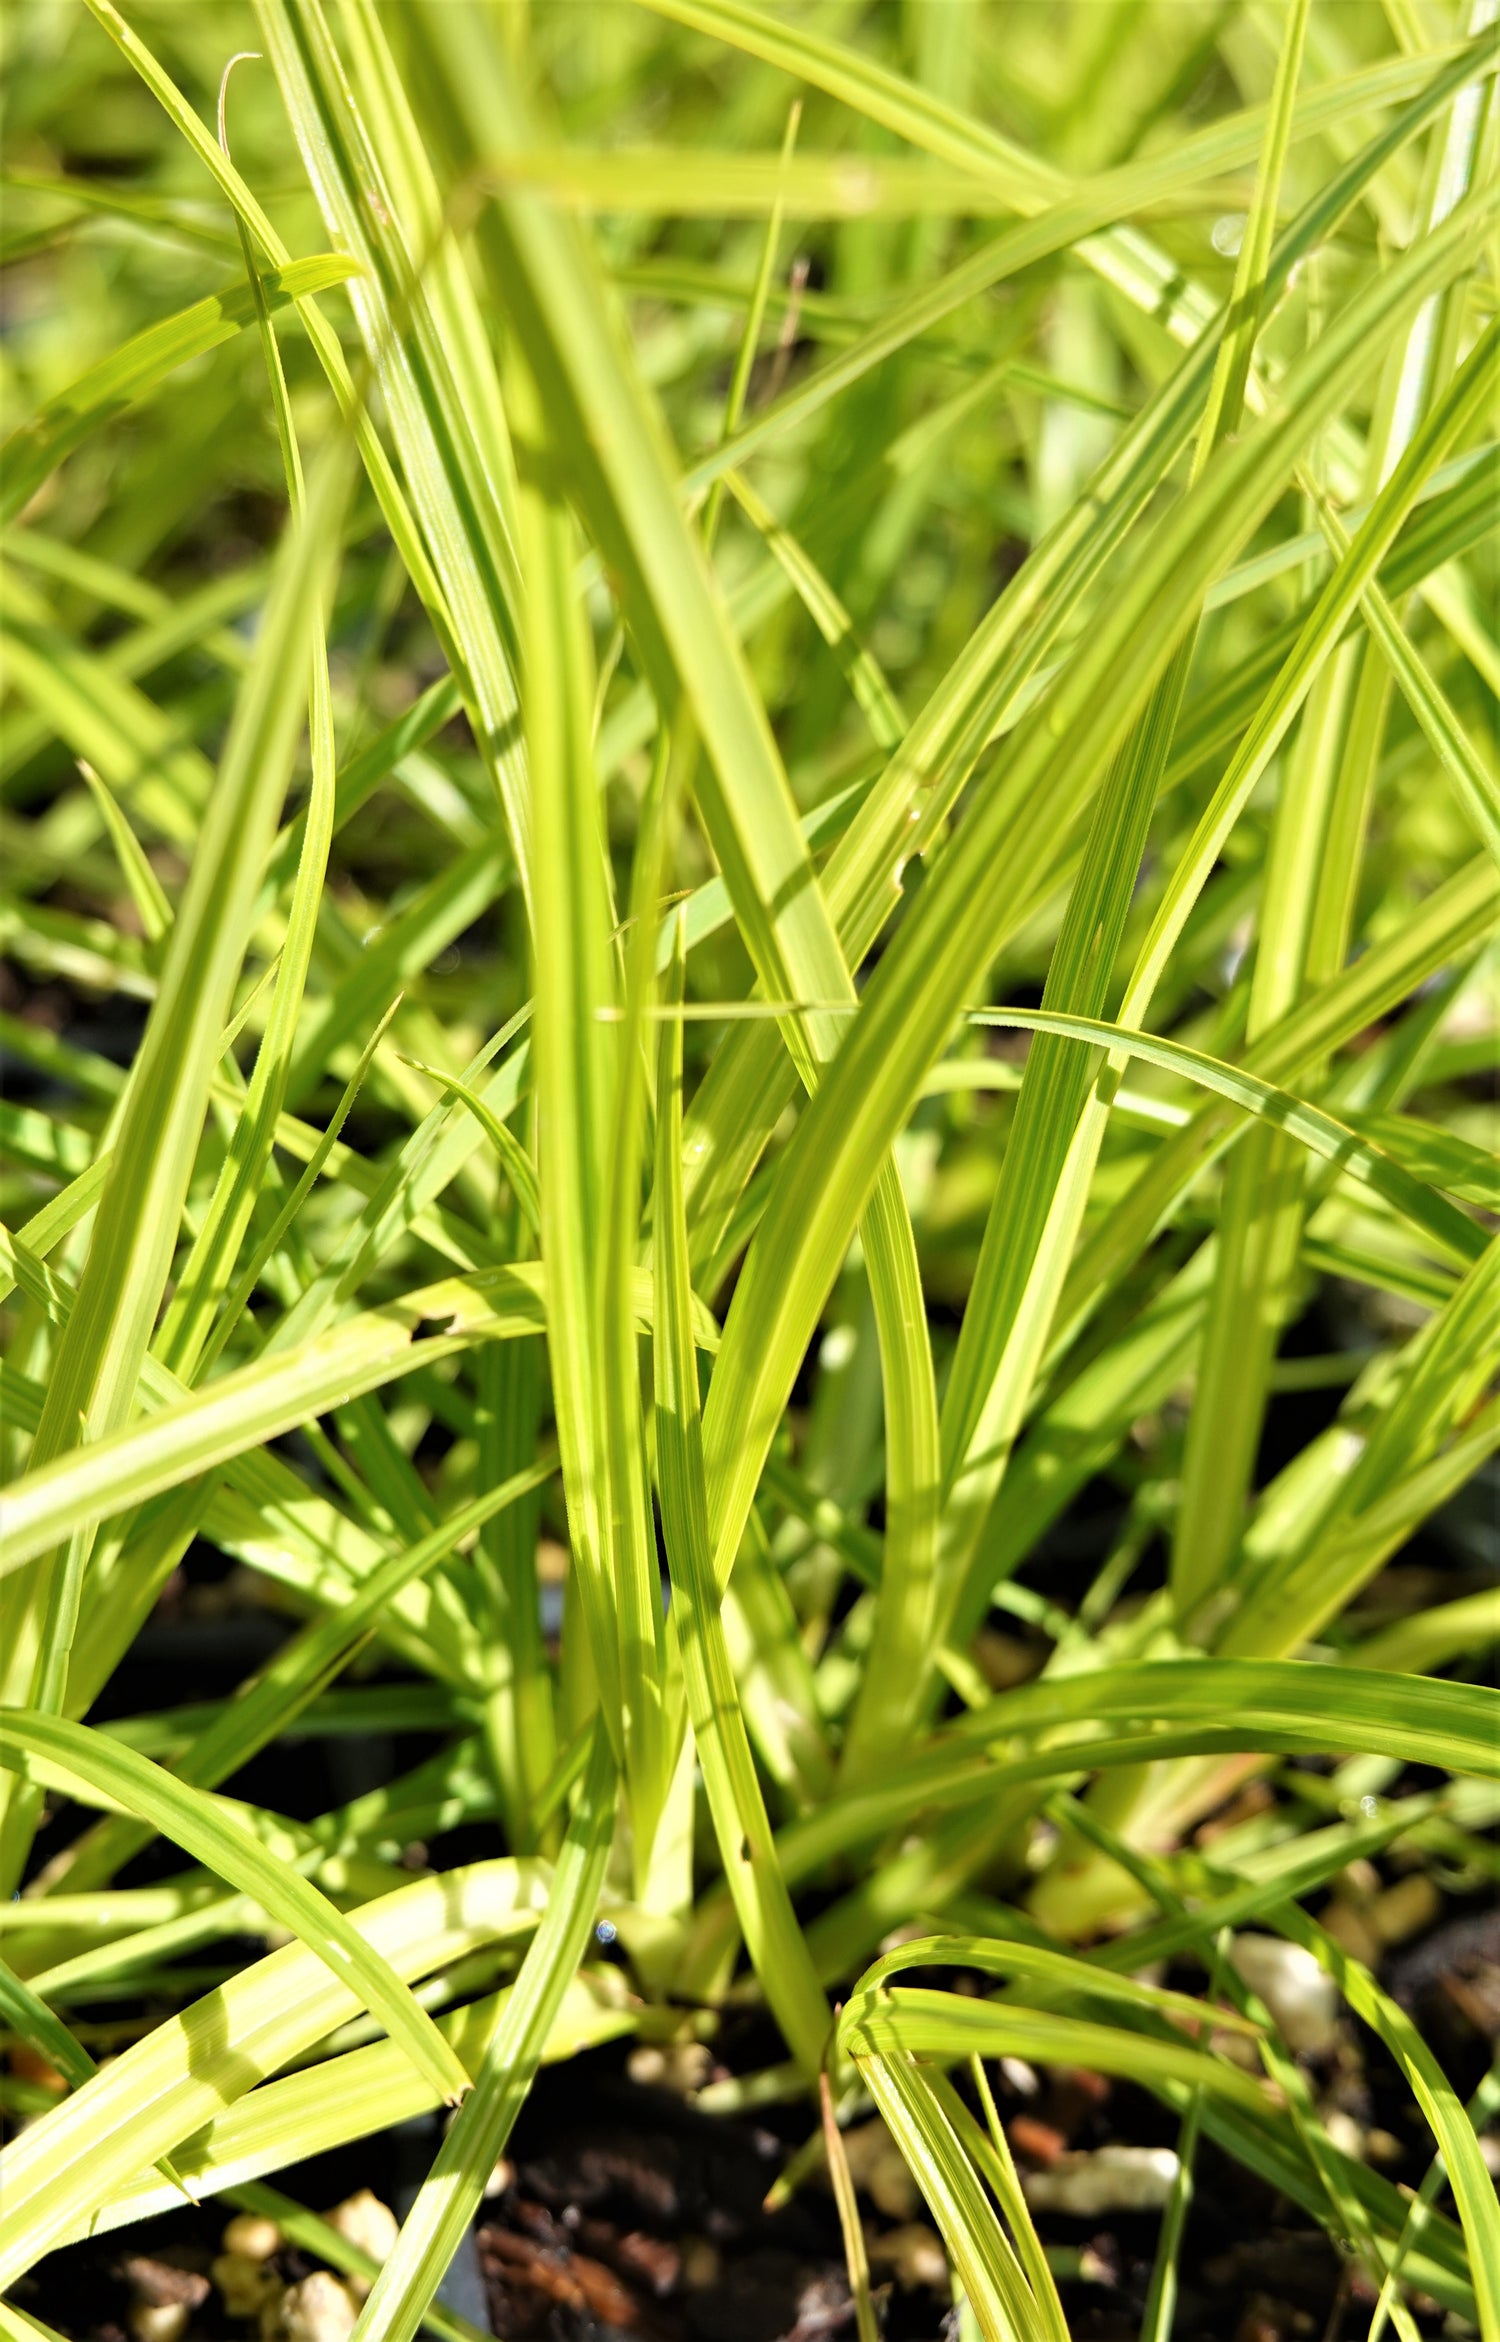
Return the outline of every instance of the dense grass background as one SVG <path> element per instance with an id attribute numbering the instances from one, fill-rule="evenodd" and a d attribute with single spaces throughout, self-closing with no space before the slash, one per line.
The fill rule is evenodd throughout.
<path id="1" fill-rule="evenodd" d="M 420 2107 L 462 2101 L 358 2334 L 415 2332 L 542 2060 L 625 2034 L 667 2043 L 763 2001 L 786 2060 L 719 2091 L 802 2106 L 811 2160 L 874 2102 L 923 2189 L 975 2332 L 1058 2338 L 1066 2325 L 990 2092 L 1001 2055 L 1127 2076 L 1180 2114 L 1180 2159 L 1142 2333 L 1165 2338 L 1200 2134 L 1327 2226 L 1410 2337 L 1409 2287 L 1500 2338 L 1500 2225 L 1472 2106 L 1381 1979 L 1380 1890 L 1415 1873 L 1456 1899 L 1491 1884 L 1500 1740 L 1483 1654 L 1495 1628 L 1494 929 L 1497 879 L 1494 9 L 1487 0 L 928 0 L 759 8 L 744 0 L 256 0 L 256 6 L 18 0 L 5 26 L 4 882 L 5 1557 L 0 1592 L 0 2014 L 10 2042 L 0 2284 L 65 2239 L 254 2178 Z M 1355 2155 L 1228 1932 L 1250 1927 L 1320 1962 L 1421 2111 L 1395 2178 Z M 255 1627 L 234 1692 L 121 1704 L 142 1627 L 215 1608 Z M 328 1810 L 281 1810 L 256 1767 L 290 1735 L 426 1735 L 411 1763 Z"/>

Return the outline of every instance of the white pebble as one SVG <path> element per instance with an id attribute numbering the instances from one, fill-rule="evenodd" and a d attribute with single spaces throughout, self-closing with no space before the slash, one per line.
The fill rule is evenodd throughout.
<path id="1" fill-rule="evenodd" d="M 182 2302 L 153 2303 L 137 2299 L 131 2306 L 128 2315 L 129 2328 L 135 2342 L 179 2342 L 189 2323 L 190 2312 L 187 2304 Z"/>
<path id="2" fill-rule="evenodd" d="M 709 2081 L 712 2071 L 712 2054 L 705 2043 L 694 2041 L 659 2045 L 642 2045 L 631 2052 L 626 2065 L 629 2078 L 638 2084 L 665 2089 L 683 2098 L 690 2098 Z"/>
<path id="3" fill-rule="evenodd" d="M 350 2293 L 339 2280 L 326 2271 L 316 2271 L 299 2283 L 288 2288 L 282 2299 L 277 2327 L 285 2342 L 346 2342 L 356 2323 L 357 2311 Z"/>
<path id="4" fill-rule="evenodd" d="M 1338 2039 L 1339 1994 L 1335 1984 L 1306 1949 L 1277 1937 L 1248 1933 L 1236 1937 L 1230 1958 L 1243 1981 L 1261 1998 L 1290 2049 L 1297 2053 L 1317 2057 L 1331 2052 Z"/>
<path id="5" fill-rule="evenodd" d="M 1180 2168 L 1178 2157 L 1172 2149 L 1120 2144 L 1064 2155 L 1051 2169 L 1021 2174 L 1026 2201 L 1035 2209 L 1060 2212 L 1088 2219 L 1106 2213 L 1159 2209 L 1166 2203 Z"/>
<path id="6" fill-rule="evenodd" d="M 222 2234 L 222 2252 L 226 2255 L 240 2257 L 253 2263 L 263 2263 L 278 2251 L 282 2242 L 282 2233 L 278 2223 L 266 2214 L 239 2213 L 229 2221 Z"/>
<path id="7" fill-rule="evenodd" d="M 373 2258 L 383 2263 L 394 2247 L 398 2233 L 398 2223 L 392 2211 L 370 2189 L 362 2189 L 323 2215 L 330 2226 L 349 2243 L 359 2246 Z"/>

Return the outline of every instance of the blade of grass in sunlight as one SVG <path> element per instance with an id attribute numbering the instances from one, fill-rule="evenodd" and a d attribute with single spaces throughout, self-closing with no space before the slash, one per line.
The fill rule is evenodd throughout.
<path id="1" fill-rule="evenodd" d="M 814 1973 L 778 1867 L 770 1822 L 756 1774 L 722 1619 L 721 1596 L 712 1571 L 703 1471 L 698 1371 L 691 1326 L 691 1304 L 681 1180 L 682 1027 L 671 1019 L 663 1027 L 658 1065 L 654 1361 L 657 1481 L 689 1714 L 722 1862 L 749 1953 L 789 2044 L 808 2073 L 822 2070 L 833 2019 Z M 683 978 L 679 923 L 679 946 L 670 972 L 675 989 Z"/>

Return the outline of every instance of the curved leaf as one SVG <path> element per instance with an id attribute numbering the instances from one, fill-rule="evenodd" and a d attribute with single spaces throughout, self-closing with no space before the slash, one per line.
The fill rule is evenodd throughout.
<path id="1" fill-rule="evenodd" d="M 1240 1068 L 1177 1043 L 1094 1019 L 1055 1012 L 1001 1009 L 971 1011 L 973 1023 L 1057 1033 L 1100 1045 L 1180 1075 L 1289 1132 L 1310 1149 L 1382 1197 L 1398 1213 L 1451 1256 L 1466 1263 L 1477 1260 L 1487 1248 L 1487 1234 L 1443 1195 L 1407 1170 L 1395 1157 L 1321 1109 Z"/>
<path id="2" fill-rule="evenodd" d="M 55 396 L 0 447 L 0 522 L 14 518 L 56 467 L 94 431 L 146 395 L 178 367 L 233 338 L 256 318 L 254 290 L 242 279 L 139 334 Z M 265 270 L 260 281 L 268 308 L 275 309 L 348 281 L 359 265 L 345 253 L 326 253 Z"/>

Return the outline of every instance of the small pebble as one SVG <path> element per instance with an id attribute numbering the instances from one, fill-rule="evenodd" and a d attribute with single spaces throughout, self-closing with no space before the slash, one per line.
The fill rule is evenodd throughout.
<path id="1" fill-rule="evenodd" d="M 392 2211 L 368 2189 L 362 2189 L 325 2214 L 328 2224 L 349 2243 L 359 2247 L 377 2262 L 383 2263 L 395 2246 L 399 2226 Z M 372 2288 L 372 2280 L 357 2272 L 345 2272 L 343 2283 L 356 2303 L 363 2303 Z"/>
<path id="2" fill-rule="evenodd" d="M 1080 2282 L 1120 2287 L 1124 2280 L 1119 2247 L 1114 2236 L 1106 2234 L 1090 2241 L 1079 2249 L 1077 2276 Z"/>
<path id="3" fill-rule="evenodd" d="M 1048 2119 L 1069 2138 L 1109 2100 L 1112 2088 L 1111 2078 L 1086 2068 L 1062 2064 L 1051 2069 L 1046 2103 Z"/>
<path id="4" fill-rule="evenodd" d="M 252 2257 L 240 2251 L 229 2251 L 217 2257 L 210 2266 L 212 2279 L 222 2298 L 226 2312 L 232 2318 L 258 2317 L 268 2302 L 280 2295 L 283 2286 L 266 2259 Z"/>
<path id="5" fill-rule="evenodd" d="M 203 2274 L 145 2255 L 130 2256 L 122 2267 L 132 2295 L 127 2321 L 134 2342 L 178 2342 L 188 2327 L 192 2313 L 209 2296 L 210 2282 Z"/>
<path id="6" fill-rule="evenodd" d="M 1021 2173 L 1021 2184 L 1027 2201 L 1034 2209 L 1060 2212 L 1088 2219 L 1105 2213 L 1160 2209 L 1166 2202 L 1178 2174 L 1178 2156 L 1169 2148 L 1113 2144 L 1091 2151 L 1066 2154 L 1049 2170 Z"/>
<path id="7" fill-rule="evenodd" d="M 863 2190 L 880 2211 L 897 2222 L 913 2220 L 923 2205 L 920 2192 L 883 2121 L 879 2117 L 852 2127 L 844 2133 L 845 2154 L 855 2187 Z"/>
<path id="8" fill-rule="evenodd" d="M 1259 2075 L 1264 2071 L 1256 2038 L 1237 2031 L 1216 2028 L 1210 2032 L 1208 2046 L 1215 2055 L 1222 2056 L 1246 2071 Z"/>
<path id="9" fill-rule="evenodd" d="M 281 2300 L 275 2331 L 286 2342 L 346 2342 L 357 2320 L 356 2304 L 346 2286 L 327 2271 L 315 2271 L 299 2283 L 288 2287 Z"/>
<path id="10" fill-rule="evenodd" d="M 237 2215 L 229 2221 L 222 2234 L 221 2245 L 223 2254 L 240 2257 L 253 2263 L 261 2263 L 269 2259 L 279 2250 L 283 2240 L 279 2224 L 267 2215 L 246 2212 Z"/>
<path id="11" fill-rule="evenodd" d="M 324 2215 L 328 2225 L 348 2242 L 360 2247 L 377 2261 L 384 2262 L 394 2247 L 400 2229 L 394 2213 L 367 2187 L 347 2198 Z"/>
<path id="12" fill-rule="evenodd" d="M 632 2051 L 627 2061 L 629 2079 L 639 2085 L 665 2089 L 685 2098 L 691 2098 L 710 2080 L 713 2066 L 712 2053 L 706 2044 L 696 2041 L 656 2045 L 644 2045 Z"/>
<path id="13" fill-rule="evenodd" d="M 191 2313 L 185 2302 L 154 2303 L 138 2299 L 131 2304 L 128 2314 L 128 2325 L 135 2342 L 178 2342 L 187 2329 Z"/>
<path id="14" fill-rule="evenodd" d="M 1247 1932 L 1236 1937 L 1230 1958 L 1241 1979 L 1260 1997 L 1293 2052 L 1314 2057 L 1328 2054 L 1338 2043 L 1339 1994 L 1336 1986 L 1306 1949 L 1276 1937 Z"/>
<path id="15" fill-rule="evenodd" d="M 1340 1897 L 1333 1900 L 1320 1916 L 1320 1923 L 1328 1934 L 1352 1957 L 1372 1970 L 1378 1966 L 1382 1945 L 1370 1921 L 1370 1907 Z"/>
<path id="16" fill-rule="evenodd" d="M 933 2230 L 919 2222 L 910 2222 L 868 2240 L 868 2253 L 871 2263 L 891 2267 L 900 2286 L 907 2290 L 930 2289 L 947 2298 L 951 2290 L 951 2274 L 941 2242 Z"/>
<path id="17" fill-rule="evenodd" d="M 1383 1946 L 1395 1946 L 1428 1928 L 1437 1920 L 1442 1908 L 1442 1900 L 1436 1885 L 1425 1873 L 1412 1872 L 1381 1893 L 1365 1915 L 1372 1930 Z"/>
<path id="18" fill-rule="evenodd" d="M 209 2280 L 199 2272 L 179 2265 L 175 2262 L 138 2254 L 130 2256 L 123 2262 L 123 2272 L 134 2300 L 148 2306 L 182 2306 L 190 2311 L 198 2307 L 207 2299 L 210 2289 Z"/>
<path id="19" fill-rule="evenodd" d="M 1010 2122 L 1008 2134 L 1012 2149 L 1021 2158 L 1043 2169 L 1054 2167 L 1065 2153 L 1067 2143 L 1062 2133 L 1052 2126 L 1030 2116 L 1020 2114 Z"/>

